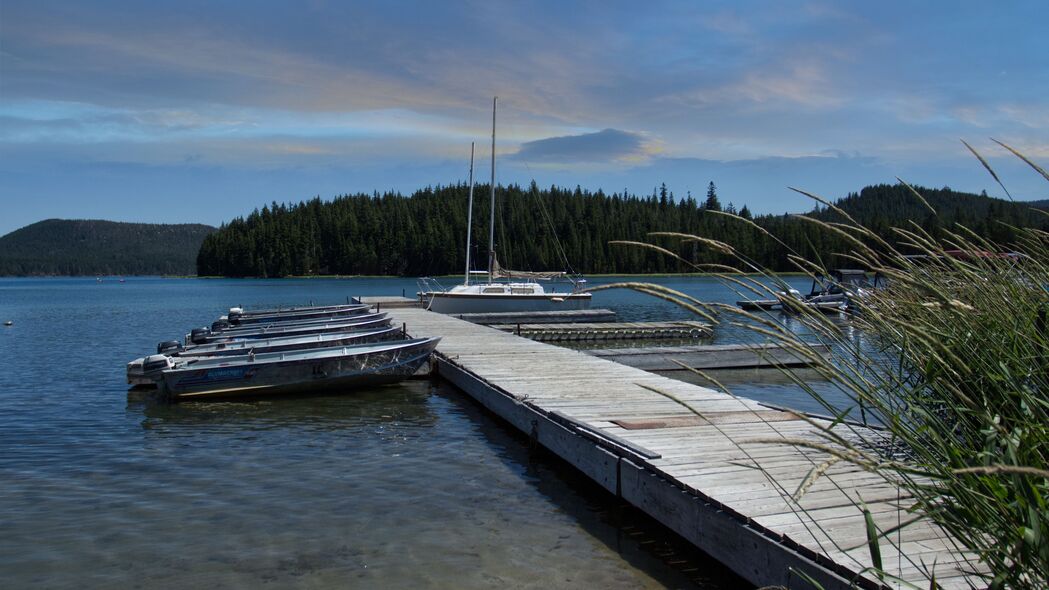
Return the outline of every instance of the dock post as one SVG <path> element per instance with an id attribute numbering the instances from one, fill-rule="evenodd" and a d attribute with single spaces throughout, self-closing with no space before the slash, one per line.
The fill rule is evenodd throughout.
<path id="1" fill-rule="evenodd" d="M 406 326 L 406 322 L 402 322 L 402 336 L 403 338 L 407 338 Z"/>
<path id="2" fill-rule="evenodd" d="M 516 327 L 516 335 L 519 336 L 521 335 L 521 326 L 519 322 Z"/>

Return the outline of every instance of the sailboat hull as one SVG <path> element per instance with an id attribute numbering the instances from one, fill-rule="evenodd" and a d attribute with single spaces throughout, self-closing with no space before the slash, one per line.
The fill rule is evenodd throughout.
<path id="1" fill-rule="evenodd" d="M 592 297 L 590 293 L 548 293 L 540 295 L 520 295 L 433 292 L 422 294 L 426 307 L 432 311 L 447 314 L 512 312 L 525 311 L 548 311 L 581 310 L 589 309 Z"/>

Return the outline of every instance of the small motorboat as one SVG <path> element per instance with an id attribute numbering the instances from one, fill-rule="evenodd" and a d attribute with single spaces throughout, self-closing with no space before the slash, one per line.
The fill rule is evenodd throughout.
<path id="1" fill-rule="evenodd" d="M 358 307 L 360 303 L 348 303 L 347 304 L 296 306 L 282 307 L 262 309 L 245 309 L 239 306 L 229 308 L 229 314 L 236 314 L 246 317 L 251 317 L 263 315 L 273 315 L 317 311 L 335 311 L 344 309 Z"/>
<path id="2" fill-rule="evenodd" d="M 231 309 L 227 315 L 218 321 L 225 320 L 231 326 L 245 326 L 269 323 L 300 321 L 315 319 L 332 319 L 368 313 L 369 306 L 364 304 L 342 306 L 336 309 L 305 310 L 246 315 L 237 312 L 236 308 Z"/>
<path id="3" fill-rule="evenodd" d="M 830 271 L 828 278 L 819 274 L 814 279 L 809 295 L 803 296 L 797 291 L 792 289 L 787 293 L 779 294 L 784 311 L 796 311 L 799 304 L 819 311 L 830 313 L 839 313 L 849 311 L 850 307 L 854 301 L 867 296 L 870 289 L 874 288 L 864 270 L 839 269 Z M 793 301 L 787 302 L 788 297 Z"/>
<path id="4" fill-rule="evenodd" d="M 127 382 L 134 387 L 153 387 L 160 378 L 162 370 L 182 365 L 197 358 L 242 356 L 252 352 L 256 354 L 333 347 L 341 347 L 393 340 L 404 337 L 402 329 L 395 327 L 382 328 L 271 338 L 238 340 L 185 347 L 177 341 L 160 342 L 157 347 L 157 354 L 133 360 L 127 364 Z M 156 356 L 171 356 L 174 363 L 168 363 Z"/>
<path id="5" fill-rule="evenodd" d="M 299 322 L 282 322 L 274 324 L 264 324 L 241 328 L 230 328 L 215 332 L 208 328 L 196 328 L 186 335 L 184 341 L 187 347 L 192 344 L 203 344 L 240 339 L 252 339 L 334 332 L 388 326 L 390 321 L 386 313 L 376 313 L 372 314 L 363 314 L 335 320 L 311 320 Z"/>
<path id="6" fill-rule="evenodd" d="M 165 368 L 158 384 L 162 394 L 174 401 L 197 400 L 338 390 L 397 382 L 413 375 L 436 348 L 440 338 L 425 338 L 343 347 L 292 351 L 229 357 L 200 358 L 195 363 Z"/>
<path id="7" fill-rule="evenodd" d="M 737 301 L 737 306 L 744 310 L 751 311 L 764 311 L 777 309 L 783 304 L 779 299 L 776 298 L 772 299 L 746 300 Z"/>
<path id="8" fill-rule="evenodd" d="M 266 328 L 275 328 L 293 326 L 302 326 L 349 321 L 356 321 L 373 317 L 377 313 L 357 313 L 347 316 L 280 319 L 257 323 L 237 325 L 230 325 L 228 321 L 218 320 L 212 323 L 211 331 L 232 334 L 258 330 Z"/>

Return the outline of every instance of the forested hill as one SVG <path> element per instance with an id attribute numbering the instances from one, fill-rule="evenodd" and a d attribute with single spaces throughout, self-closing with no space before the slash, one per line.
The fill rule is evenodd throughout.
<path id="1" fill-rule="evenodd" d="M 468 186 L 456 185 L 420 190 L 407 197 L 396 194 L 344 196 L 325 203 L 319 199 L 292 205 L 276 203 L 234 220 L 204 240 L 196 263 L 200 275 L 271 276 L 326 274 L 363 274 L 412 276 L 462 273 L 464 266 Z M 729 242 L 766 266 L 780 270 L 792 269 L 781 246 L 739 221 L 706 212 L 710 209 L 736 210 L 721 201 L 712 183 L 705 198 L 676 198 L 664 188 L 649 197 L 557 188 L 497 187 L 496 243 L 502 266 L 524 270 L 571 270 L 584 273 L 639 273 L 680 271 L 680 263 L 652 251 L 608 243 L 614 240 L 643 240 L 652 231 L 686 232 Z M 992 221 L 997 218 L 1016 225 L 1047 225 L 1045 217 L 1031 212 L 1028 205 L 946 190 L 919 189 L 940 214 L 935 216 L 903 186 L 872 186 L 839 201 L 864 224 L 888 236 L 890 228 L 912 220 L 935 231 L 958 222 L 1006 243 L 1010 230 Z M 753 220 L 805 255 L 841 253 L 849 249 L 830 233 L 785 215 L 756 216 Z M 477 270 L 486 266 L 488 223 L 488 186 L 479 184 L 475 191 L 472 259 Z M 697 262 L 725 262 L 717 253 L 689 245 L 681 254 Z M 751 216 L 745 205 L 737 212 Z M 817 216 L 834 216 L 825 210 Z"/>
<path id="2" fill-rule="evenodd" d="M 217 229 L 211 226 L 196 224 L 172 225 L 129 223 L 95 220 L 71 220 L 49 219 L 32 224 L 0 237 L 0 275 L 190 275 L 196 273 L 196 256 L 205 237 Z"/>

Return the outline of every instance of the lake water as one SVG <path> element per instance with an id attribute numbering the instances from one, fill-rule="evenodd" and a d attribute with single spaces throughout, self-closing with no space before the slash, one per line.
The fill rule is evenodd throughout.
<path id="1" fill-rule="evenodd" d="M 229 403 L 162 405 L 127 397 L 124 363 L 153 349 L 157 341 L 178 338 L 193 326 L 206 325 L 232 304 L 248 307 L 344 302 L 347 296 L 414 293 L 415 281 L 398 279 L 292 280 L 185 280 L 129 277 L 125 283 L 87 279 L 0 279 L 0 320 L 15 322 L 0 331 L 0 584 L 13 588 L 209 587 L 386 588 L 739 587 L 740 580 L 546 454 L 529 451 L 527 441 L 450 386 L 422 380 L 344 395 Z M 593 307 L 611 307 L 627 320 L 686 318 L 684 311 L 635 292 L 596 293 Z M 781 405 L 817 409 L 807 396 L 779 379 L 739 378 L 735 392 Z M 711 279 L 675 277 L 655 280 L 707 301 L 736 301 L 735 293 Z M 723 325 L 717 332 L 718 342 L 754 341 L 746 331 Z"/>

